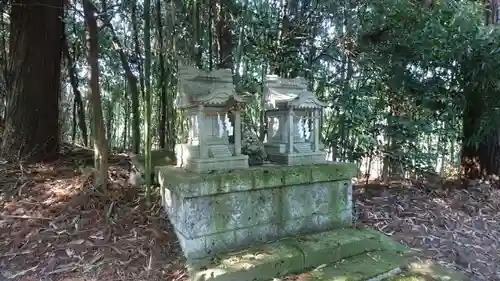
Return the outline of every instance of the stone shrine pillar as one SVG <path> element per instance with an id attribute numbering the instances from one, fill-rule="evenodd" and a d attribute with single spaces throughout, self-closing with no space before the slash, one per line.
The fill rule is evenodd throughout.
<path id="1" fill-rule="evenodd" d="M 294 132 L 295 126 L 294 122 L 293 109 L 291 106 L 288 110 L 288 122 L 287 120 L 288 126 L 287 130 L 288 136 L 288 141 L 287 150 L 288 154 L 293 154 L 294 152 L 294 136 L 295 138 Z"/>
<path id="2" fill-rule="evenodd" d="M 241 155 L 241 120 L 240 111 L 236 111 L 234 114 L 234 144 L 235 156 L 237 156 Z"/>
<path id="3" fill-rule="evenodd" d="M 197 119 L 198 133 L 198 137 L 199 155 L 200 159 L 203 159 L 208 158 L 208 150 L 206 146 L 206 142 L 205 121 L 204 106 L 202 105 L 198 105 L 197 110 L 197 115 L 196 121 Z"/>
<path id="4" fill-rule="evenodd" d="M 313 147 L 315 152 L 319 152 L 320 150 L 319 140 L 320 130 L 319 126 L 320 110 L 318 109 L 314 109 L 312 116 L 313 118 Z"/>

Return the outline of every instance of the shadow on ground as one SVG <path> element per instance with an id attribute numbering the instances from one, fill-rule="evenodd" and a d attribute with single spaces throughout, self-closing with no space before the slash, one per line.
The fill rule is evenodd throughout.
<path id="1" fill-rule="evenodd" d="M 170 226 L 164 218 L 160 206 L 154 205 L 148 208 L 141 197 L 140 190 L 128 185 L 129 167 L 129 159 L 124 154 L 110 157 L 109 184 L 107 188 L 99 190 L 92 186 L 89 171 L 84 167 L 92 163 L 92 151 L 79 149 L 61 156 L 58 160 L 50 163 L 34 165 L 21 165 L 1 164 L 0 169 L 0 280 L 183 280 L 186 275 L 183 268 L 183 261 L 175 236 L 170 230 Z M 156 197 L 152 202 L 159 202 Z"/>

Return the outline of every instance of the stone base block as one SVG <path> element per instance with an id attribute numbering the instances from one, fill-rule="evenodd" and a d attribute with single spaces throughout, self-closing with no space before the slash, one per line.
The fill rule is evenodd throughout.
<path id="1" fill-rule="evenodd" d="M 356 166 L 351 164 L 331 163 L 333 164 L 296 166 L 272 166 L 203 174 L 174 167 L 165 167 L 157 169 L 158 181 L 161 186 L 163 205 L 173 226 L 177 232 L 185 255 L 194 258 L 210 256 L 233 249 L 238 249 L 251 244 L 269 242 L 290 236 L 347 227 L 352 224 L 352 185 L 350 179 L 356 172 Z"/>
<path id="2" fill-rule="evenodd" d="M 198 259 L 216 255 L 217 254 L 247 247 L 251 245 L 256 245 L 275 240 L 279 238 L 279 230 L 277 225 L 269 224 L 257 226 L 240 229 L 233 231 L 212 234 L 204 236 L 189 238 L 182 234 L 180 231 L 176 230 L 176 234 L 184 254 L 187 259 Z"/>
<path id="3" fill-rule="evenodd" d="M 249 167 L 248 161 L 249 157 L 246 155 L 239 155 L 241 156 L 236 156 L 220 158 L 215 158 L 199 159 L 195 158 L 186 160 L 185 164 L 183 168 L 187 169 L 194 172 L 201 173 L 206 173 L 214 171 L 224 171 L 238 169 L 244 169 Z"/>
<path id="4" fill-rule="evenodd" d="M 299 165 L 308 165 L 315 164 L 326 163 L 326 152 L 311 152 L 307 153 L 285 154 L 287 153 L 280 154 L 276 154 L 268 153 L 268 159 L 272 162 L 284 165 L 290 165 L 288 166 Z"/>

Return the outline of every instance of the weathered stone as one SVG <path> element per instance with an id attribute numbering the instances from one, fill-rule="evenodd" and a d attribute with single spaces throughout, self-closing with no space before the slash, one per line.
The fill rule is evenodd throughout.
<path id="1" fill-rule="evenodd" d="M 278 166 L 267 166 L 269 167 L 264 167 L 252 170 L 251 173 L 253 174 L 255 182 L 254 182 L 256 189 L 257 187 L 264 188 L 270 188 L 284 186 L 285 170 Z"/>
<path id="2" fill-rule="evenodd" d="M 310 216 L 308 217 L 303 217 L 292 219 L 283 220 L 279 228 L 281 236 L 290 236 L 300 234 L 305 234 L 319 230 L 314 216 Z"/>
<path id="3" fill-rule="evenodd" d="M 273 223 L 269 223 L 267 224 L 261 225 L 235 230 L 236 240 L 236 244 L 241 246 L 250 245 L 257 245 L 262 244 L 268 241 L 272 241 L 280 237 L 280 230 L 278 225 Z"/>
<path id="4" fill-rule="evenodd" d="M 304 257 L 304 268 L 325 263 L 327 260 L 331 262 L 366 252 L 377 250 L 382 247 L 381 241 L 377 236 L 367 232 L 354 229 L 344 229 L 344 230 L 321 232 L 322 233 L 313 234 L 291 240 L 290 243 L 300 249 Z"/>
<path id="5" fill-rule="evenodd" d="M 209 174 L 199 174 L 172 167 L 158 168 L 158 179 L 164 189 L 162 193 L 164 206 L 174 227 L 188 242 L 184 243 L 183 251 L 189 256 L 201 257 L 244 246 L 254 242 L 268 242 L 287 236 L 321 231 L 348 226 L 352 223 L 352 187 L 349 180 L 344 177 L 355 175 L 355 169 L 336 168 L 339 164 L 291 167 L 275 166 L 248 169 L 244 171 L 236 170 L 232 172 Z M 319 173 L 317 178 L 311 177 L 315 170 L 338 170 L 347 171 L 333 181 L 325 181 L 324 175 L 332 178 L 328 173 Z M 206 249 L 201 252 L 196 242 L 191 254 L 190 241 L 204 236 Z M 257 230 L 261 228 L 262 234 Z"/>
<path id="6" fill-rule="evenodd" d="M 346 180 L 341 182 L 330 182 L 316 183 L 308 185 L 293 185 L 283 189 L 283 216 L 286 218 L 295 218 L 309 216 L 316 214 L 328 214 L 335 213 L 337 214 L 349 207 L 347 203 L 349 200 L 348 196 L 349 192 L 348 190 L 350 185 Z"/>
<path id="7" fill-rule="evenodd" d="M 281 243 L 273 243 L 237 253 L 230 253 L 223 256 L 217 256 L 208 263 L 201 261 L 193 261 L 190 268 L 191 281 L 207 281 L 211 280 L 224 281 L 251 281 L 266 280 L 273 277 L 288 274 L 298 267 L 303 263 L 303 256 L 297 248 Z"/>
<path id="8" fill-rule="evenodd" d="M 283 177 L 284 181 L 284 185 L 292 185 L 308 183 L 314 182 L 314 179 L 311 178 L 311 166 L 297 166 L 299 167 L 294 167 L 294 169 L 287 170 L 287 172 Z"/>
<path id="9" fill-rule="evenodd" d="M 242 154 L 249 156 L 249 165 L 260 164 L 264 162 L 267 158 L 267 156 L 263 142 L 261 142 L 257 134 L 247 125 L 243 125 L 242 134 Z"/>
<path id="10" fill-rule="evenodd" d="M 355 164 L 337 163 L 328 163 L 303 166 L 276 166 L 254 167 L 247 169 L 235 170 L 228 172 L 216 172 L 208 174 L 201 174 L 188 171 L 174 167 L 157 167 L 158 180 L 161 186 L 168 188 L 183 197 L 191 197 L 213 195 L 213 194 L 224 193 L 284 186 L 290 184 L 312 183 L 334 181 L 350 180 L 357 174 L 357 168 Z M 286 177 L 293 174 L 286 185 Z M 308 175 L 311 175 L 310 180 Z"/>
<path id="11" fill-rule="evenodd" d="M 248 168 L 248 156 L 241 154 L 241 105 L 245 103 L 245 98 L 236 94 L 230 69 L 220 69 L 208 72 L 191 67 L 180 67 L 178 84 L 179 93 L 176 104 L 178 108 L 182 110 L 187 126 L 187 135 L 184 142 L 176 145 L 177 166 L 196 172 L 201 173 L 223 170 L 231 170 L 237 168 Z M 232 143 L 228 142 L 231 134 Z"/>
<path id="12" fill-rule="evenodd" d="M 241 251 L 218 255 L 210 260 L 196 260 L 191 262 L 190 273 L 192 280 L 243 281 L 267 281 L 273 278 L 285 275 L 289 273 L 299 273 L 308 268 L 324 264 L 330 264 L 344 259 L 363 260 L 365 256 L 375 255 L 391 251 L 391 265 L 396 266 L 403 265 L 405 260 L 401 257 L 408 256 L 409 252 L 406 247 L 390 245 L 396 243 L 383 238 L 378 234 L 370 230 L 344 229 L 286 239 Z M 378 275 L 391 269 L 384 265 L 378 270 L 370 269 L 369 274 Z M 321 280 L 338 280 L 336 279 L 317 279 Z"/>
<path id="13" fill-rule="evenodd" d="M 176 230 L 176 235 L 178 239 L 180 245 L 187 259 L 195 259 L 200 257 L 204 257 L 208 255 L 207 251 L 206 242 L 206 237 L 188 238 L 183 235 L 183 234 Z"/>
<path id="14" fill-rule="evenodd" d="M 223 252 L 227 252 L 234 249 L 234 245 L 236 244 L 236 238 L 235 231 L 227 231 L 225 232 L 217 233 L 212 235 L 206 236 L 206 250 L 208 255 L 211 255 L 217 253 Z"/>
<path id="15" fill-rule="evenodd" d="M 426 281 L 430 280 L 443 281 L 465 281 L 470 279 L 457 271 L 447 268 L 435 263 L 427 261 L 419 261 L 408 251 L 404 252 L 385 249 L 365 253 L 344 259 L 341 261 L 301 273 L 300 275 L 294 276 L 293 280 L 300 281 L 379 281 Z M 397 245 L 394 241 L 392 244 Z M 392 246 L 385 245 L 389 248 Z"/>
<path id="16" fill-rule="evenodd" d="M 264 145 L 269 158 L 272 162 L 287 165 L 300 165 L 326 162 L 326 152 L 320 148 L 320 136 L 319 118 L 320 108 L 328 105 L 318 100 L 314 93 L 308 90 L 307 82 L 304 78 L 284 79 L 271 75 L 266 77 L 264 82 L 265 92 L 265 103 L 266 115 L 268 119 L 268 136 L 267 141 Z"/>
<path id="17" fill-rule="evenodd" d="M 406 264 L 411 259 L 411 255 L 407 253 L 403 253 L 386 250 L 381 250 L 369 252 L 346 258 L 341 261 L 324 266 L 320 268 L 301 273 L 299 278 L 293 280 L 300 281 L 364 281 L 373 280 L 387 280 L 384 278 L 377 278 L 384 274 L 398 269 Z M 396 279 L 390 281 L 404 281 Z"/>

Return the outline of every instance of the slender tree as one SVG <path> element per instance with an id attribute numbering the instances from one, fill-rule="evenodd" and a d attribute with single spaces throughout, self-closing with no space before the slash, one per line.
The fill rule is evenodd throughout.
<path id="1" fill-rule="evenodd" d="M 98 57 L 99 53 L 98 38 L 98 32 L 96 16 L 97 11 L 89 0 L 84 0 L 84 14 L 87 27 L 88 57 L 88 63 L 90 67 L 89 92 L 89 97 L 92 107 L 92 125 L 94 141 L 94 154 L 95 166 L 97 173 L 95 180 L 96 185 L 103 187 L 106 186 L 108 166 L 108 146 L 106 138 L 106 133 L 103 116 L 99 80 L 99 66 Z"/>
<path id="2" fill-rule="evenodd" d="M 144 72 L 145 90 L 145 115 L 146 119 L 145 126 L 145 139 L 146 143 L 145 150 L 145 156 L 146 190 L 146 197 L 149 198 L 150 190 L 152 183 L 151 172 L 152 174 L 152 161 L 151 157 L 152 141 L 151 129 L 152 127 L 151 123 L 152 117 L 152 103 L 151 96 L 152 94 L 150 77 L 151 79 L 151 37 L 150 39 L 151 31 L 151 17 L 150 13 L 151 7 L 151 0 L 145 0 L 144 5 L 144 38 L 145 60 Z"/>

